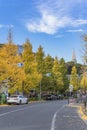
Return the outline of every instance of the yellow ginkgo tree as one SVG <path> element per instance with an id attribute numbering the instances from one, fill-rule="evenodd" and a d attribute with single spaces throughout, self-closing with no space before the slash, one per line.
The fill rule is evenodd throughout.
<path id="1" fill-rule="evenodd" d="M 22 56 L 23 62 L 23 67 L 25 74 L 25 80 L 23 82 L 23 89 L 25 93 L 30 93 L 28 92 L 32 89 L 33 89 L 37 88 L 35 87 L 38 86 L 39 82 L 40 82 L 42 77 L 40 73 L 38 72 L 36 58 L 35 57 L 35 53 L 33 53 L 32 48 L 32 46 L 29 40 L 26 40 L 26 41 L 23 46 L 23 52 Z"/>
<path id="2" fill-rule="evenodd" d="M 7 83 L 9 87 L 8 89 L 9 89 L 11 93 L 13 93 L 17 91 L 17 90 L 21 90 L 22 86 L 21 88 L 22 81 L 22 77 L 24 73 L 23 74 L 23 69 L 18 66 L 18 63 L 22 62 L 21 56 L 18 54 L 18 48 L 15 44 L 11 43 L 6 43 L 8 44 L 4 44 L 0 49 L 0 82 L 3 82 L 4 79 Z"/>
<path id="3" fill-rule="evenodd" d="M 76 67 L 74 65 L 72 68 L 70 79 L 70 84 L 73 85 L 73 89 L 74 91 L 78 90 L 79 86 L 78 81 L 79 83 L 78 78 L 78 76 Z"/>
<path id="4" fill-rule="evenodd" d="M 81 83 L 81 87 L 83 90 L 87 90 L 87 72 L 84 72 L 82 75 Z"/>

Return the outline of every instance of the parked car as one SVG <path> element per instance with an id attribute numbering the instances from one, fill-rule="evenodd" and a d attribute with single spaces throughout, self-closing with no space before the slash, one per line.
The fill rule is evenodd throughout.
<path id="1" fill-rule="evenodd" d="M 46 96 L 46 100 L 57 100 L 58 99 L 58 95 L 56 94 L 49 94 L 47 95 Z"/>
<path id="2" fill-rule="evenodd" d="M 52 100 L 52 95 L 51 94 L 47 94 L 45 98 L 47 99 L 45 100 Z"/>
<path id="3" fill-rule="evenodd" d="M 59 94 L 58 97 L 59 100 L 61 100 L 65 97 L 61 94 Z"/>
<path id="4" fill-rule="evenodd" d="M 22 95 L 14 95 L 7 98 L 7 103 L 10 104 L 28 104 L 28 98 L 27 98 Z"/>

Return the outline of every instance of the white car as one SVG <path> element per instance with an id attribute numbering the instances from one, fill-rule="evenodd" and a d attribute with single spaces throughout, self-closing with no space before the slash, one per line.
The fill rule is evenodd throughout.
<path id="1" fill-rule="evenodd" d="M 28 104 L 28 98 L 27 98 L 22 95 L 14 95 L 7 98 L 7 103 L 10 104 Z"/>

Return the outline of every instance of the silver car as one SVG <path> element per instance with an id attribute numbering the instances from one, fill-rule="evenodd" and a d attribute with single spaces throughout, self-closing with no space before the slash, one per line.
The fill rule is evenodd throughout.
<path id="1" fill-rule="evenodd" d="M 27 98 L 22 95 L 14 95 L 7 98 L 7 103 L 10 104 L 28 104 L 28 98 Z"/>

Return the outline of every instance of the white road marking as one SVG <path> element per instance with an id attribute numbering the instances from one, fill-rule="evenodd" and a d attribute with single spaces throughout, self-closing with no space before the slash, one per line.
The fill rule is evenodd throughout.
<path id="1" fill-rule="evenodd" d="M 78 116 L 70 116 L 66 115 L 68 116 L 64 115 L 63 116 L 63 117 L 68 118 L 78 118 Z"/>
<path id="2" fill-rule="evenodd" d="M 9 114 L 22 110 L 23 110 L 27 108 L 21 108 L 23 109 L 19 109 L 11 111 L 4 113 L 0 114 L 0 117 L 5 115 Z"/>
<path id="3" fill-rule="evenodd" d="M 57 110 L 54 115 L 52 121 L 51 126 L 51 130 L 55 130 L 55 124 L 57 115 L 65 106 L 64 104 L 64 106 Z"/>
<path id="4" fill-rule="evenodd" d="M 37 106 L 28 106 L 23 108 L 22 108 L 11 111 L 0 114 L 0 117 L 10 114 L 16 112 L 27 109 L 35 107 L 39 107 Z M 13 106 L 8 106 L 11 107 Z"/>
<path id="5" fill-rule="evenodd" d="M 27 109 L 34 107 L 35 106 L 30 106 L 23 108 L 14 110 L 12 111 L 7 112 L 0 114 L 0 117 L 10 114 L 16 112 Z"/>

